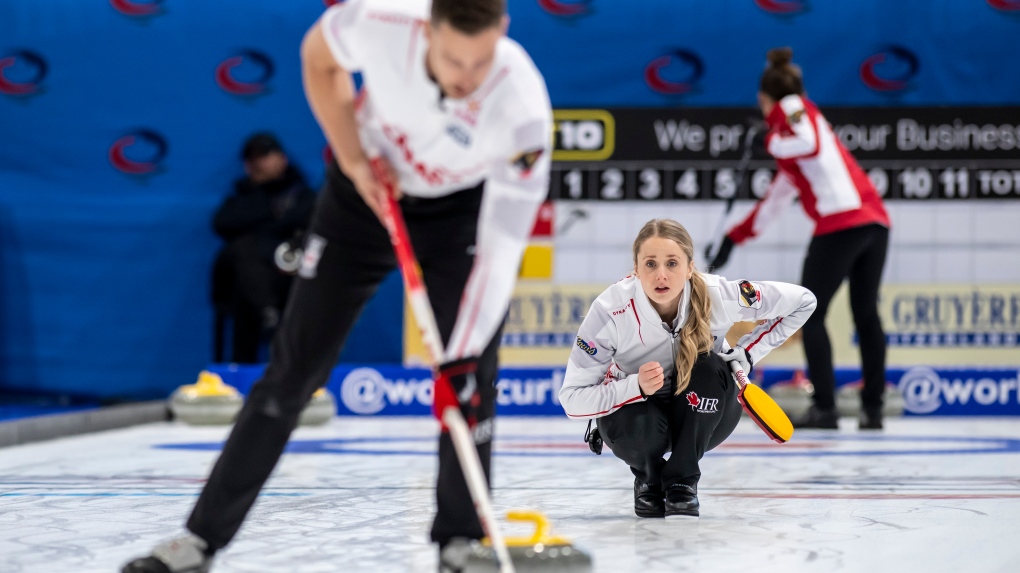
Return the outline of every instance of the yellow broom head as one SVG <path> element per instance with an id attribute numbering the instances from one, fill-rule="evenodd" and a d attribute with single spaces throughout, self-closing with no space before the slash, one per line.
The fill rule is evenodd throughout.
<path id="1" fill-rule="evenodd" d="M 745 410 L 760 428 L 773 440 L 779 443 L 785 443 L 792 437 L 794 429 L 788 417 L 779 405 L 759 387 L 752 383 L 747 383 L 738 394 L 738 398 Z"/>

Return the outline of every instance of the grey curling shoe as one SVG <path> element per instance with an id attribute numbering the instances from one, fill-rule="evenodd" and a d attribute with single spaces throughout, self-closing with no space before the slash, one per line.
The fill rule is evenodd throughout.
<path id="1" fill-rule="evenodd" d="M 212 556 L 206 554 L 207 545 L 205 541 L 191 533 L 184 536 L 166 541 L 157 545 L 150 556 L 136 559 L 124 566 L 121 573 L 208 573 L 212 562 Z"/>

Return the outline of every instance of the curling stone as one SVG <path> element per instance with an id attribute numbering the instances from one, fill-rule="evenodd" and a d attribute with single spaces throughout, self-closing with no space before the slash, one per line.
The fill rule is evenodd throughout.
<path id="1" fill-rule="evenodd" d="M 856 417 L 861 411 L 861 396 L 862 380 L 852 383 L 844 385 L 837 390 L 836 401 L 837 411 L 840 416 L 847 416 Z M 882 413 L 884 417 L 891 417 L 902 416 L 904 409 L 904 398 L 896 386 L 891 384 L 886 384 L 883 400 Z"/>
<path id="2" fill-rule="evenodd" d="M 336 401 L 334 395 L 324 388 L 320 388 L 313 395 L 309 402 L 301 413 L 298 421 L 299 425 L 312 426 L 322 425 L 330 421 L 337 411 Z"/>
<path id="3" fill-rule="evenodd" d="M 195 384 L 181 386 L 170 397 L 170 408 L 175 418 L 192 425 L 223 425 L 232 423 L 243 404 L 243 399 L 236 389 L 224 383 L 220 375 L 207 371 L 201 371 Z"/>
<path id="4" fill-rule="evenodd" d="M 813 392 L 813 387 L 802 371 L 796 370 L 792 380 L 777 383 L 771 386 L 766 392 L 770 395 L 789 417 L 796 418 L 804 415 L 812 404 L 811 396 Z"/>
<path id="5" fill-rule="evenodd" d="M 507 537 L 506 542 L 516 573 L 590 573 L 592 569 L 592 559 L 587 553 L 575 547 L 566 538 L 550 535 L 550 525 L 547 518 L 539 512 L 530 510 L 509 511 L 506 518 L 510 521 L 535 523 L 536 530 L 531 537 Z M 444 565 L 464 573 L 500 573 L 495 553 L 487 538 L 481 542 L 458 540 L 452 542 L 445 547 L 441 556 Z"/>

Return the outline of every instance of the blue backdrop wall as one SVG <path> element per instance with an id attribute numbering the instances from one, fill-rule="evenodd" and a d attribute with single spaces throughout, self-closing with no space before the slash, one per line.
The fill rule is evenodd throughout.
<path id="1" fill-rule="evenodd" d="M 301 91 L 298 48 L 302 34 L 332 0 L 238 0 L 207 2 L 172 0 L 6 0 L 0 3 L 0 388 L 110 397 L 158 397 L 192 378 L 211 358 L 211 313 L 208 301 L 208 271 L 218 243 L 210 229 L 210 216 L 241 172 L 237 154 L 242 140 L 255 130 L 274 130 L 312 182 L 321 182 L 323 139 L 309 112 Z M 810 0 L 615 0 L 510 0 L 511 34 L 529 50 L 544 73 L 556 106 L 750 106 L 767 47 L 791 44 L 805 72 L 812 97 L 824 105 L 1016 105 L 1020 91 L 1020 59 L 1013 57 L 1020 25 L 1020 0 L 863 0 L 851 3 Z M 344 358 L 360 362 L 400 360 L 400 282 L 393 276 L 354 335 Z"/>

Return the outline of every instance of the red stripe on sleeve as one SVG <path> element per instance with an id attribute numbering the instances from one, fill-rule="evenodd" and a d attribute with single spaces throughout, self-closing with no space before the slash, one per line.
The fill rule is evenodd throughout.
<path id="1" fill-rule="evenodd" d="M 779 317 L 770 327 L 770 328 L 761 334 L 750 344 L 745 348 L 748 352 L 766 335 L 770 333 L 774 328 L 782 322 L 783 317 Z"/>
<path id="2" fill-rule="evenodd" d="M 480 284 L 478 288 L 474 289 L 476 296 L 469 320 L 463 332 L 463 339 L 457 351 L 456 358 L 463 358 L 476 321 L 481 308 L 482 299 L 484 298 L 485 286 L 487 282 L 489 272 L 489 268 L 484 268 L 484 273 L 480 278 Z M 480 261 L 476 257 L 475 266 L 472 274 L 481 267 Z M 462 305 L 461 310 L 463 310 L 463 304 L 468 302 L 467 293 L 467 288 L 465 291 L 465 297 L 462 301 Z M 460 312 L 458 312 L 458 317 L 460 316 Z"/>
<path id="3" fill-rule="evenodd" d="M 578 415 L 567 413 L 568 417 L 573 418 L 580 418 L 598 416 L 605 414 L 622 406 L 643 398 L 639 395 L 618 404 L 614 406 L 609 409 L 599 412 L 591 414 L 586 414 Z"/>

